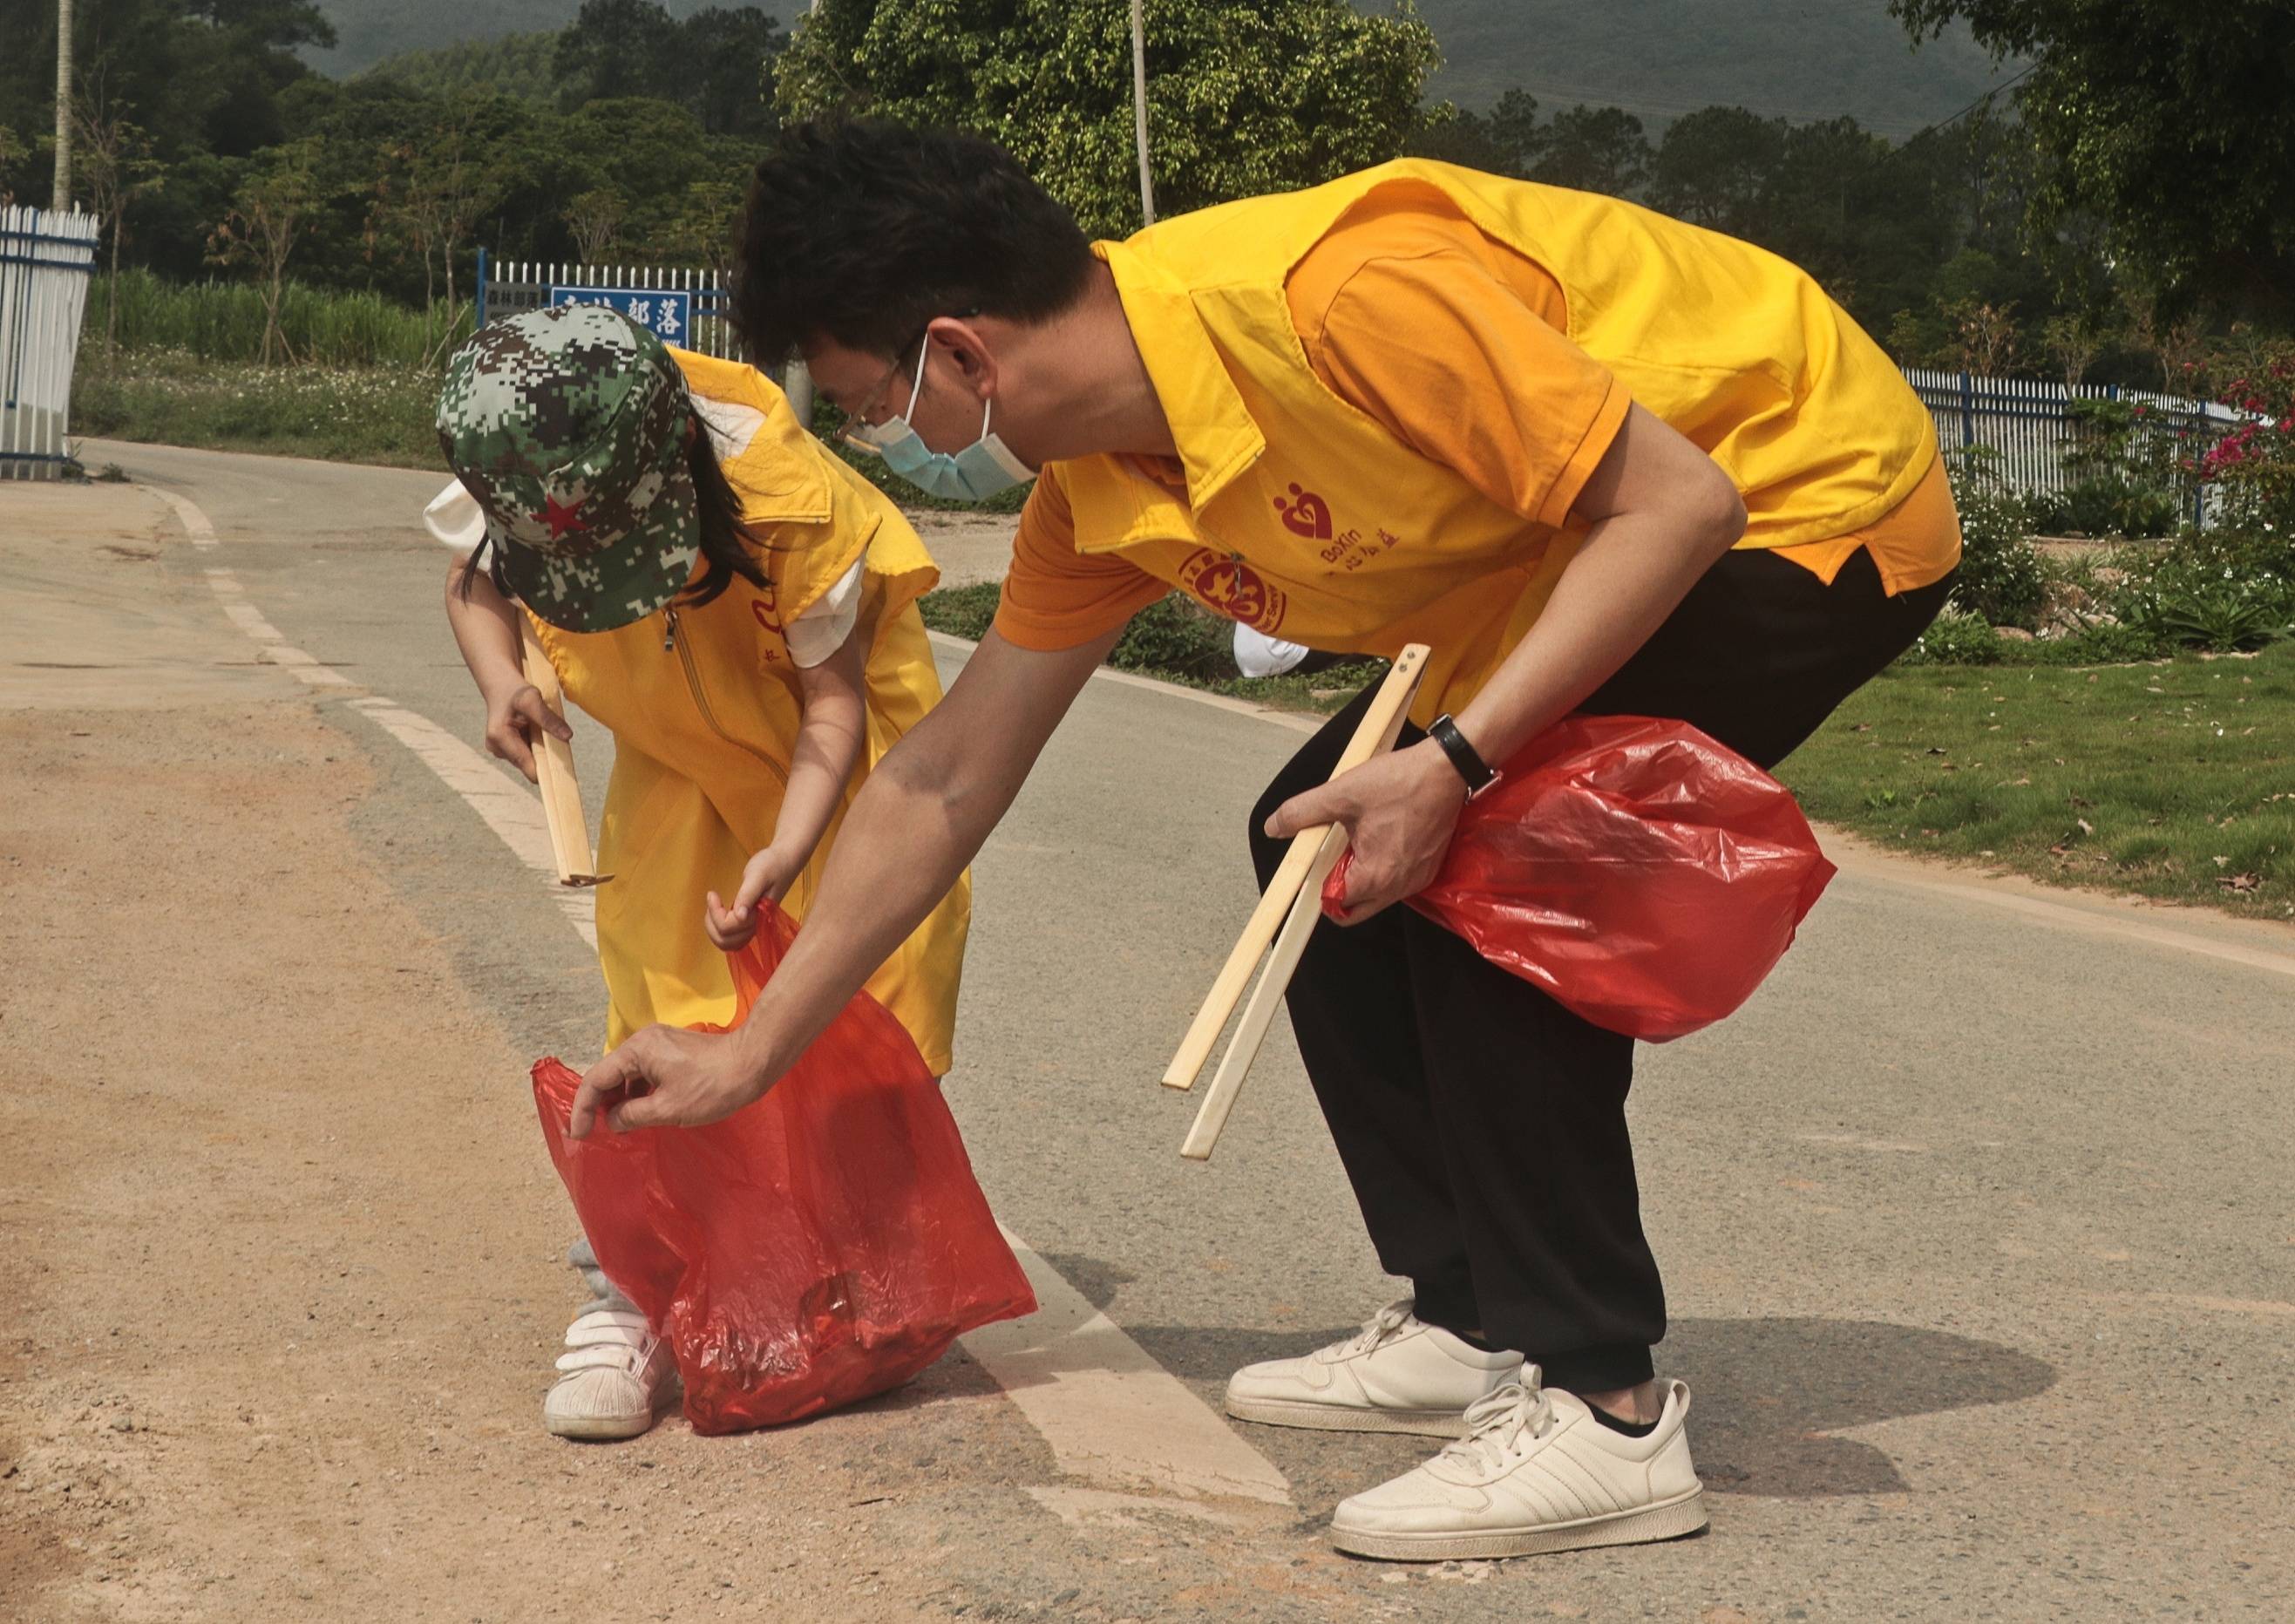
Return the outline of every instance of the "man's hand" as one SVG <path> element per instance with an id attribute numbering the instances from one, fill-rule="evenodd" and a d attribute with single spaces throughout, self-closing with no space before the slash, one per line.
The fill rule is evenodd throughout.
<path id="1" fill-rule="evenodd" d="M 505 685 L 486 697 L 486 713 L 485 740 L 490 754 L 519 768 L 530 781 L 538 781 L 532 744 L 540 732 L 546 732 L 562 740 L 571 741 L 571 726 L 545 703 L 538 690 L 531 682 Z"/>
<path id="2" fill-rule="evenodd" d="M 704 922 L 705 931 L 711 942 L 722 951 L 731 952 L 746 946 L 754 936 L 757 926 L 756 903 L 767 898 L 778 905 L 803 867 L 803 861 L 772 845 L 756 852 L 747 863 L 731 906 L 727 906 L 714 889 L 706 894 Z"/>
<path id="3" fill-rule="evenodd" d="M 698 1032 L 656 1024 L 635 1033 L 584 1075 L 570 1113 L 569 1135 L 576 1140 L 585 1138 L 601 1121 L 608 1131 L 619 1132 L 659 1126 L 696 1126 L 720 1120 L 764 1095 L 769 1083 L 754 1080 L 741 1067 L 731 1034 Z"/>
<path id="4" fill-rule="evenodd" d="M 1435 742 L 1425 739 L 1407 748 L 1378 757 L 1284 804 L 1267 820 L 1266 833 L 1282 839 L 1315 826 L 1337 822 L 1348 831 L 1352 853 L 1343 924 L 1355 924 L 1422 890 L 1433 879 L 1447 851 L 1466 794 L 1465 782 Z"/>

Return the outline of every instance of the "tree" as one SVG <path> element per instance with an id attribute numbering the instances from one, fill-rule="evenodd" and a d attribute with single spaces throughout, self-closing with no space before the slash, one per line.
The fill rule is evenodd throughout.
<path id="1" fill-rule="evenodd" d="M 1527 178 L 1544 138 L 1538 127 L 1537 101 L 1529 92 L 1516 88 L 1508 90 L 1487 116 L 1444 103 L 1432 111 L 1424 127 L 1410 140 L 1408 150 L 1415 155 L 1436 159 L 1510 178 Z"/>
<path id="2" fill-rule="evenodd" d="M 584 0 L 574 23 L 559 37 L 552 64 L 563 102 L 569 110 L 596 100 L 641 97 L 674 102 L 690 110 L 708 134 L 762 134 L 773 124 L 765 90 L 773 61 L 788 42 L 775 19 L 755 6 L 703 8 L 681 21 L 673 19 L 658 0 Z"/>
<path id="3" fill-rule="evenodd" d="M 1890 0 L 1890 9 L 1919 41 L 1961 20 L 1995 53 L 2029 56 L 2033 65 L 2014 95 L 2038 150 L 2038 175 L 2024 221 L 2030 241 L 2042 244 L 2069 218 L 2087 213 L 2102 224 L 2111 257 L 2176 308 L 2203 299 L 2273 310 L 2283 322 L 2295 300 L 2295 7 L 2276 0 Z"/>
<path id="4" fill-rule="evenodd" d="M 2106 342 L 2103 336 L 2085 314 L 2060 314 L 2047 319 L 2041 326 L 2042 342 L 2047 353 L 2061 367 L 2067 392 L 2077 390 Z"/>
<path id="5" fill-rule="evenodd" d="M 552 68 L 566 105 L 572 109 L 590 101 L 657 94 L 660 86 L 677 78 L 686 67 L 679 61 L 680 30 L 657 0 L 584 0 L 574 23 L 559 37 Z"/>
<path id="6" fill-rule="evenodd" d="M 119 250 L 126 233 L 128 204 L 160 186 L 164 171 L 153 157 L 151 138 L 139 126 L 105 107 L 100 100 L 84 99 L 75 110 L 74 126 L 78 138 L 82 185 L 101 229 L 107 229 L 110 240 L 105 338 L 107 354 L 115 347 L 119 298 Z"/>
<path id="7" fill-rule="evenodd" d="M 1543 183 L 1625 198 L 1638 190 L 1647 175 L 1651 152 L 1639 119 L 1616 107 L 1580 107 L 1563 110 L 1547 124 L 1529 178 Z"/>
<path id="8" fill-rule="evenodd" d="M 608 185 L 591 188 L 572 199 L 560 216 L 574 238 L 577 256 L 583 264 L 593 263 L 613 245 L 627 210 L 626 199 Z"/>
<path id="9" fill-rule="evenodd" d="M 1972 298 L 1964 298 L 1943 305 L 1940 309 L 1951 335 L 1946 354 L 1948 365 L 1985 378 L 2004 376 L 2014 363 L 2019 337 L 2012 305 L 1997 305 Z"/>
<path id="10" fill-rule="evenodd" d="M 219 265 L 249 265 L 255 269 L 264 298 L 265 322 L 259 362 L 270 365 L 275 346 L 282 361 L 293 358 L 279 319 L 284 291 L 286 265 L 322 200 L 315 174 L 320 156 L 317 143 L 307 139 L 276 148 L 249 162 L 229 212 L 209 237 L 209 257 Z"/>
<path id="11" fill-rule="evenodd" d="M 846 112 L 964 128 L 999 141 L 1095 235 L 1119 235 L 1139 227 L 1128 9 L 1118 4 L 1054 5 L 1037 0 L 948 0 L 927 7 L 890 0 L 825 0 L 802 20 L 775 75 L 779 111 L 790 119 Z M 1417 104 L 1425 78 L 1439 60 L 1432 32 L 1409 9 L 1395 16 L 1365 16 L 1343 0 L 1151 0 L 1146 9 L 1150 126 L 1159 212 L 1172 215 L 1231 199 L 1310 185 L 1395 156 L 1423 123 Z"/>
<path id="12" fill-rule="evenodd" d="M 776 19 L 754 5 L 731 8 L 711 6 L 691 13 L 679 27 L 680 78 L 654 94 L 682 102 L 694 111 L 706 132 L 715 135 L 765 135 L 775 126 L 769 91 L 776 61 L 789 42 Z"/>
<path id="13" fill-rule="evenodd" d="M 485 104 L 468 97 L 452 105 L 425 137 L 384 149 L 385 170 L 377 186 L 377 215 L 397 226 L 421 256 L 424 265 L 426 319 L 436 315 L 430 269 L 434 253 L 444 275 L 445 333 L 453 333 L 461 311 L 454 292 L 454 261 L 457 249 L 501 190 L 492 148 L 479 125 Z"/>
<path id="14" fill-rule="evenodd" d="M 15 192 L 10 182 L 10 170 L 28 154 L 29 150 L 12 127 L 0 123 L 0 208 L 12 204 L 15 201 Z"/>
<path id="15" fill-rule="evenodd" d="M 1666 132 L 1650 164 L 1651 201 L 1654 207 L 1690 223 L 1743 236 L 1756 234 L 1763 223 L 1763 206 L 1785 154 L 1788 125 L 1784 119 L 1764 118 L 1740 107 L 1715 106 L 1695 111 L 1676 121 Z"/>
<path id="16" fill-rule="evenodd" d="M 678 209 L 653 240 L 663 257 L 709 271 L 720 287 L 727 283 L 735 224 L 742 204 L 744 188 L 735 182 L 723 180 L 696 180 L 687 184 Z"/>

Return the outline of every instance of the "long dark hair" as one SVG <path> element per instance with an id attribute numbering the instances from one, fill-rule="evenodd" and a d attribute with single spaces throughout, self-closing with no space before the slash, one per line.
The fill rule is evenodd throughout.
<path id="1" fill-rule="evenodd" d="M 702 570 L 672 601 L 698 608 L 715 600 L 729 588 L 737 576 L 762 589 L 769 584 L 765 571 L 741 529 L 739 501 L 720 463 L 709 433 L 689 405 L 686 420 L 691 428 L 686 463 L 696 493 Z M 473 551 L 457 583 L 458 592 L 467 600 L 474 576 L 482 569 L 505 599 L 519 600 L 507 579 L 500 551 L 489 535 Z"/>

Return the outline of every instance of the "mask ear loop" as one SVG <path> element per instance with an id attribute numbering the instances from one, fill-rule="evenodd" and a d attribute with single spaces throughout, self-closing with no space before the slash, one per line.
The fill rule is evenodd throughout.
<path id="1" fill-rule="evenodd" d="M 930 337 L 928 329 L 919 350 L 919 363 L 912 381 L 911 398 L 901 417 L 901 421 L 912 427 L 913 412 L 921 389 L 921 385 L 929 348 Z"/>

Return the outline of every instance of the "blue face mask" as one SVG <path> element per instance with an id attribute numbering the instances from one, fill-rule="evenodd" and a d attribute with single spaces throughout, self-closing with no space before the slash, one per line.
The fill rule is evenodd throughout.
<path id="1" fill-rule="evenodd" d="M 845 439 L 881 456 L 890 469 L 928 493 L 950 501 L 979 502 L 1036 477 L 1036 471 L 1020 461 L 989 428 L 993 402 L 984 403 L 981 436 L 974 442 L 956 453 L 933 452 L 910 422 L 920 391 L 930 340 L 928 335 L 921 350 L 907 411 L 878 426 L 853 421 L 845 429 Z"/>

